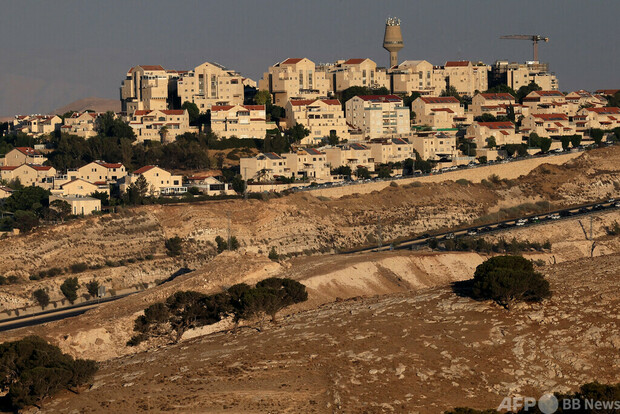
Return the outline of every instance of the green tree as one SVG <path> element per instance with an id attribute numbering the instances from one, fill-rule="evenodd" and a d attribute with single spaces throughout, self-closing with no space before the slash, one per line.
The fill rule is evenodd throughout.
<path id="1" fill-rule="evenodd" d="M 523 86 L 517 90 L 515 98 L 519 104 L 523 104 L 523 99 L 530 93 L 533 91 L 537 91 L 543 89 L 534 82 L 532 82 L 526 86 Z"/>
<path id="2" fill-rule="evenodd" d="M 327 137 L 327 141 L 328 145 L 333 146 L 339 145 L 338 144 L 340 140 L 338 136 L 335 131 L 330 131 L 330 135 Z"/>
<path id="3" fill-rule="evenodd" d="M 62 293 L 69 301 L 72 305 L 77 299 L 77 292 L 79 285 L 77 277 L 70 277 L 65 280 L 60 287 Z"/>
<path id="4" fill-rule="evenodd" d="M 31 211 L 18 210 L 13 214 L 14 227 L 18 228 L 22 232 L 28 232 L 34 228 L 39 225 L 39 218 L 35 213 Z"/>
<path id="5" fill-rule="evenodd" d="M 103 206 L 109 206 L 110 202 L 108 193 L 104 192 L 94 191 L 96 192 L 91 193 L 90 196 L 91 197 L 101 200 L 102 207 Z"/>
<path id="6" fill-rule="evenodd" d="M 378 171 L 378 178 L 390 178 L 391 176 L 391 169 L 389 166 L 383 165 L 385 166 L 381 166 Z"/>
<path id="7" fill-rule="evenodd" d="M 460 95 L 455 87 L 451 85 L 447 89 L 443 90 L 442 91 L 440 95 L 442 97 L 453 97 L 459 100 L 460 103 L 463 103 L 463 99 L 461 95 Z"/>
<path id="8" fill-rule="evenodd" d="M 552 139 L 551 138 L 541 137 L 539 140 L 539 144 L 542 152 L 545 153 L 547 153 L 548 152 L 550 148 L 552 143 Z"/>
<path id="9" fill-rule="evenodd" d="M 597 146 L 601 146 L 602 140 L 605 134 L 605 133 L 602 129 L 594 128 L 590 130 L 590 136 L 593 140 L 594 142 Z"/>
<path id="10" fill-rule="evenodd" d="M 273 261 L 277 262 L 279 260 L 279 256 L 275 248 L 275 246 L 272 246 L 270 252 L 269 250 L 268 258 Z"/>
<path id="11" fill-rule="evenodd" d="M 126 138 L 132 141 L 136 139 L 135 133 L 133 129 L 129 124 L 118 117 L 111 111 L 109 111 L 97 118 L 95 127 L 96 131 L 103 136 L 107 137 L 122 138 Z"/>
<path id="12" fill-rule="evenodd" d="M 582 138 L 582 136 L 578 134 L 575 134 L 571 136 L 571 144 L 573 148 L 577 148 L 581 144 Z"/>
<path id="13" fill-rule="evenodd" d="M 370 178 L 370 173 L 368 169 L 368 168 L 362 166 L 358 166 L 355 172 L 358 179 L 366 179 Z"/>
<path id="14" fill-rule="evenodd" d="M 331 175 L 341 175 L 345 177 L 351 177 L 352 175 L 352 171 L 350 166 L 340 166 L 331 170 Z"/>
<path id="15" fill-rule="evenodd" d="M 519 256 L 496 256 L 487 260 L 477 267 L 473 279 L 472 292 L 474 297 L 480 299 L 490 299 L 507 308 L 517 301 L 538 302 L 551 296 L 549 284 L 540 273 L 535 272 L 531 261 Z"/>
<path id="16" fill-rule="evenodd" d="M 92 297 L 97 297 L 99 293 L 100 283 L 95 279 L 92 280 L 85 285 L 89 295 Z"/>
<path id="17" fill-rule="evenodd" d="M 266 136 L 264 142 L 263 152 L 273 152 L 279 154 L 285 153 L 290 151 L 290 144 L 286 136 L 283 136 L 281 132 L 277 129 L 267 131 Z"/>
<path id="18" fill-rule="evenodd" d="M 560 141 L 561 139 L 561 143 L 563 150 L 568 150 L 570 146 L 572 136 L 561 136 Z"/>
<path id="19" fill-rule="evenodd" d="M 127 204 L 134 205 L 141 204 L 144 200 L 149 190 L 148 182 L 144 176 L 140 175 L 136 180 L 136 181 L 129 185 L 124 195 L 124 199 Z"/>
<path id="20" fill-rule="evenodd" d="M 259 90 L 254 97 L 254 103 L 258 105 L 266 105 L 271 104 L 271 94 L 266 90 Z"/>
<path id="21" fill-rule="evenodd" d="M 50 302 L 50 298 L 48 294 L 44 289 L 41 288 L 36 290 L 33 293 L 33 297 L 37 304 L 43 308 L 44 309 L 48 306 Z"/>
<path id="22" fill-rule="evenodd" d="M 187 101 L 186 101 L 182 104 L 181 109 L 189 111 L 188 112 L 189 120 L 190 124 L 195 126 L 197 125 L 197 121 L 200 115 L 200 111 L 198 107 L 195 103 Z"/>
<path id="23" fill-rule="evenodd" d="M 367 95 L 386 95 L 390 94 L 389 90 L 384 87 L 373 89 L 365 87 L 357 86 L 352 86 L 340 92 L 340 101 L 344 110 L 347 101 L 356 96 Z"/>
<path id="24" fill-rule="evenodd" d="M 13 192 L 10 197 L 7 198 L 4 203 L 4 209 L 8 211 L 15 212 L 19 210 L 30 211 L 37 214 L 43 209 L 41 208 L 48 206 L 50 193 L 50 191 L 37 186 L 30 186 L 28 187 L 24 187 Z"/>
<path id="25" fill-rule="evenodd" d="M 298 123 L 296 123 L 293 127 L 289 128 L 286 132 L 287 137 L 288 135 L 290 143 L 299 143 L 306 137 L 310 135 L 310 130 L 303 125 Z"/>
<path id="26" fill-rule="evenodd" d="M 50 209 L 55 211 L 55 216 L 62 221 L 68 217 L 71 213 L 71 205 L 67 202 L 63 200 L 58 199 L 50 202 Z"/>
<path id="27" fill-rule="evenodd" d="M 496 140 L 494 136 L 490 136 L 486 141 L 487 141 L 487 145 L 485 145 L 489 148 L 493 148 L 497 146 Z"/>
<path id="28" fill-rule="evenodd" d="M 512 88 L 505 84 L 499 84 L 489 89 L 484 93 L 508 93 L 512 95 L 515 98 L 517 94 Z"/>
<path id="29" fill-rule="evenodd" d="M 223 251 L 228 249 L 228 245 L 227 241 L 222 238 L 222 237 L 218 235 L 215 239 L 217 251 L 218 253 L 222 253 Z"/>

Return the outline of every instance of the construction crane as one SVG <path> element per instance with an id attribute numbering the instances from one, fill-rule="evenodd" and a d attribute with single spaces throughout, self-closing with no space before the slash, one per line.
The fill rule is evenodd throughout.
<path id="1" fill-rule="evenodd" d="M 548 42 L 550 38 L 539 35 L 506 35 L 499 38 L 502 39 L 525 40 L 529 40 L 533 42 L 533 55 L 534 61 L 538 61 L 538 41 Z"/>

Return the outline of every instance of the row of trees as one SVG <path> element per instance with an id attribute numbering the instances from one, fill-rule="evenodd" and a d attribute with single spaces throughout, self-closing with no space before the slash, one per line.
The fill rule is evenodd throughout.
<path id="1" fill-rule="evenodd" d="M 232 316 L 236 322 L 253 318 L 262 314 L 268 315 L 274 323 L 277 313 L 282 309 L 293 304 L 306 301 L 308 296 L 304 285 L 294 280 L 282 278 L 269 278 L 259 282 L 253 287 L 243 283 L 232 286 L 223 292 L 212 295 L 207 295 L 193 291 L 187 291 L 177 292 L 169 297 L 163 302 L 156 303 L 145 309 L 144 314 L 135 320 L 134 329 L 137 333 L 128 343 L 129 346 L 135 346 L 150 338 L 163 338 L 176 342 L 180 340 L 184 332 L 190 329 L 216 323 L 227 317 Z"/>
<path id="2" fill-rule="evenodd" d="M 72 304 L 78 299 L 78 290 L 80 287 L 77 277 L 71 277 L 66 279 L 60 286 L 60 290 L 64 297 Z M 38 305 L 44 309 L 50 304 L 50 297 L 48 293 L 45 289 L 41 288 L 33 291 L 33 298 Z M 98 297 L 100 285 L 97 280 L 93 279 L 93 280 L 85 284 L 88 294 L 92 298 Z"/>

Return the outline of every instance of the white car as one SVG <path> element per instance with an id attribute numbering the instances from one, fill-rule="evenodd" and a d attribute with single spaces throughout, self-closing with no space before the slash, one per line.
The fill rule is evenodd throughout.
<path id="1" fill-rule="evenodd" d="M 553 214 L 549 216 L 550 219 L 555 220 L 559 220 L 561 218 L 559 214 L 555 213 L 557 214 Z"/>
<path id="2" fill-rule="evenodd" d="M 516 222 L 516 226 L 524 226 L 527 222 L 527 220 L 525 219 L 520 219 Z"/>

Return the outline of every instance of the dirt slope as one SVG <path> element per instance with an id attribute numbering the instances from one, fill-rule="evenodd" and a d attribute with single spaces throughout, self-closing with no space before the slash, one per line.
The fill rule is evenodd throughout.
<path id="1" fill-rule="evenodd" d="M 436 413 L 453 406 L 496 407 L 505 396 L 518 394 L 539 397 L 543 392 L 575 390 L 579 384 L 596 379 L 602 382 L 616 381 L 620 373 L 620 329 L 617 312 L 620 301 L 620 254 L 559 264 L 546 270 L 555 296 L 543 305 L 523 306 L 509 311 L 487 303 L 480 303 L 456 296 L 448 287 L 331 303 L 314 310 L 300 312 L 286 317 L 277 326 L 265 325 L 261 331 L 247 329 L 192 339 L 177 345 L 105 362 L 96 377 L 93 387 L 79 395 L 65 394 L 45 404 L 45 412 L 127 412 L 150 411 L 199 412 L 358 413 L 409 412 Z"/>

